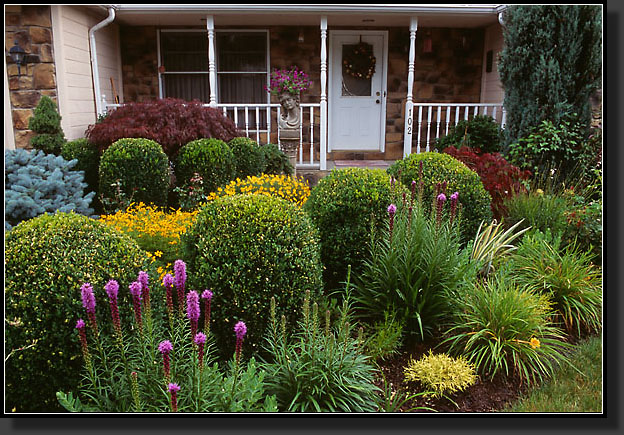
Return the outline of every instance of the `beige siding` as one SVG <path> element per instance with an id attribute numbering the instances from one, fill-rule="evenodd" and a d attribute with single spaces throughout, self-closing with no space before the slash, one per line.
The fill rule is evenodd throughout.
<path id="1" fill-rule="evenodd" d="M 504 97 L 504 93 L 500 79 L 498 68 L 498 57 L 503 47 L 503 38 L 501 25 L 496 23 L 486 28 L 485 37 L 481 94 L 481 102 L 486 103 L 498 103 L 503 101 Z M 493 50 L 492 72 L 486 72 L 486 57 L 489 50 Z"/>
<path id="2" fill-rule="evenodd" d="M 95 99 L 90 57 L 89 29 L 104 19 L 105 15 L 97 15 L 80 6 L 52 6 L 52 20 L 55 58 L 57 66 L 57 78 L 59 93 L 59 110 L 62 116 L 62 126 L 66 136 L 70 140 L 84 137 L 86 129 L 96 121 Z M 113 102 L 113 95 L 110 78 L 113 78 L 118 95 L 122 92 L 120 55 L 119 50 L 119 28 L 114 22 L 95 33 L 101 93 L 106 96 L 107 102 Z"/>

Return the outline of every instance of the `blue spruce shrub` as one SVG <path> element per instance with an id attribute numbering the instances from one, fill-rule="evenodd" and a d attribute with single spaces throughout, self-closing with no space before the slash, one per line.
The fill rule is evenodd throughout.
<path id="1" fill-rule="evenodd" d="M 89 216 L 94 212 L 90 205 L 96 193 L 92 192 L 85 195 L 84 191 L 87 185 L 84 181 L 84 171 L 74 171 L 77 160 L 66 161 L 63 157 L 45 153 L 40 150 L 28 151 L 23 149 L 5 150 L 5 229 L 9 229 L 21 222 L 49 212 L 53 213 L 57 211 L 66 212 L 74 211 L 76 213 Z"/>

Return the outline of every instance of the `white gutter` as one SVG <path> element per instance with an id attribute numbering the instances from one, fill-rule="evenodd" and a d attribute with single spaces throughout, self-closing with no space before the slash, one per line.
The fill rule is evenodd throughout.
<path id="1" fill-rule="evenodd" d="M 95 32 L 111 23 L 115 17 L 115 7 L 108 7 L 108 17 L 96 25 L 89 29 L 89 37 L 91 56 L 91 65 L 94 89 L 96 108 L 96 112 L 98 116 L 105 113 L 102 103 L 100 83 L 96 49 Z"/>

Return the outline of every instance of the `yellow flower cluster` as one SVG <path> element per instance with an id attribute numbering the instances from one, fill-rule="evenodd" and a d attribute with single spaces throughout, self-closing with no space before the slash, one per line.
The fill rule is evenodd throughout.
<path id="1" fill-rule="evenodd" d="M 125 210 L 109 215 L 104 215 L 100 218 L 103 222 L 128 235 L 138 242 L 140 247 L 146 251 L 151 252 L 153 258 L 160 258 L 164 251 L 167 256 L 177 249 L 180 241 L 180 234 L 184 232 L 194 220 L 199 211 L 185 212 L 173 209 L 163 210 L 153 206 L 147 206 L 142 203 L 133 203 Z"/>
<path id="2" fill-rule="evenodd" d="M 300 207 L 306 202 L 310 194 L 310 188 L 308 182 L 302 178 L 296 179 L 286 175 L 263 174 L 259 176 L 250 176 L 242 180 L 238 178 L 227 185 L 208 195 L 207 200 L 210 201 L 220 197 L 236 195 L 237 194 L 256 194 L 283 198 L 295 204 Z"/>

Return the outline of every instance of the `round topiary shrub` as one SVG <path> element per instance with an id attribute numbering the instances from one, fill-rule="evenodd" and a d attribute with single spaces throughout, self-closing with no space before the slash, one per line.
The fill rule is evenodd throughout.
<path id="1" fill-rule="evenodd" d="M 100 193 L 104 201 L 116 199 L 117 193 L 113 184 L 119 180 L 121 190 L 127 198 L 131 198 L 133 202 L 143 202 L 148 204 L 167 205 L 170 176 L 168 158 L 158 143 L 148 139 L 125 138 L 113 143 L 102 155 L 99 168 L 100 186 Z"/>
<path id="2" fill-rule="evenodd" d="M 182 186 L 187 185 L 195 173 L 199 174 L 203 180 L 205 192 L 213 192 L 219 187 L 227 183 L 235 178 L 236 168 L 232 151 L 226 142 L 218 139 L 199 139 L 190 142 L 181 148 L 179 154 L 177 161 L 176 168 L 177 185 Z"/>
<path id="3" fill-rule="evenodd" d="M 122 317 L 130 316 L 131 299 L 127 290 L 130 283 L 136 279 L 139 271 L 146 266 L 146 257 L 133 240 L 102 223 L 81 215 L 60 212 L 53 215 L 46 214 L 22 223 L 6 234 L 5 243 L 5 339 L 6 409 L 21 412 L 45 412 L 61 410 L 54 394 L 59 390 L 68 391 L 75 390 L 81 380 L 82 357 L 74 326 L 79 318 L 87 319 L 81 303 L 81 285 L 90 282 L 95 292 L 98 319 L 110 318 L 110 310 L 104 286 L 112 278 L 120 283 L 119 304 Z M 112 322 L 101 322 L 100 333 L 109 333 L 103 326 Z"/>
<path id="4" fill-rule="evenodd" d="M 324 276 L 326 290 L 335 290 L 345 287 L 341 284 L 346 278 L 348 266 L 351 265 L 353 273 L 358 273 L 365 259 L 371 237 L 371 229 L 380 230 L 387 219 L 387 209 L 390 204 L 400 202 L 402 193 L 408 191 L 398 183 L 392 184 L 390 176 L 381 169 L 353 168 L 333 171 L 321 180 L 312 190 L 309 198 L 304 207 L 320 232 L 322 262 L 325 267 Z"/>
<path id="5" fill-rule="evenodd" d="M 228 146 L 232 149 L 236 171 L 235 176 L 242 179 L 247 177 L 261 174 L 264 170 L 266 165 L 265 162 L 264 154 L 258 145 L 257 142 L 247 137 L 238 137 L 229 141 Z"/>
<path id="6" fill-rule="evenodd" d="M 294 325 L 307 289 L 314 295 L 318 295 L 321 288 L 321 270 L 318 237 L 318 233 L 303 210 L 284 199 L 261 195 L 237 195 L 219 198 L 206 204 L 197 216 L 195 221 L 181 237 L 190 286 L 199 290 L 210 289 L 215 293 L 212 302 L 212 326 L 219 350 L 226 357 L 232 357 L 235 347 L 234 325 L 239 321 L 245 321 L 248 332 L 244 342 L 248 352 L 259 350 L 268 323 L 271 297 L 275 297 L 279 309 L 278 318 L 284 313 L 290 326 Z"/>
<path id="7" fill-rule="evenodd" d="M 448 197 L 455 192 L 459 192 L 459 203 L 461 207 L 462 219 L 461 229 L 464 242 L 474 237 L 482 221 L 490 222 L 492 218 L 491 203 L 491 196 L 485 189 L 478 174 L 463 163 L 447 154 L 432 152 L 412 154 L 406 158 L 397 161 L 388 169 L 388 173 L 397 178 L 406 186 L 410 186 L 413 181 L 419 182 L 420 167 L 422 163 L 423 201 L 426 205 L 432 204 L 437 184 L 446 182 L 446 196 Z"/>
<path id="8" fill-rule="evenodd" d="M 61 156 L 68 161 L 75 159 L 78 161 L 76 165 L 73 169 L 84 171 L 85 175 L 84 180 L 88 185 L 89 191 L 98 192 L 98 178 L 100 155 L 96 146 L 91 144 L 85 137 L 64 143 L 61 149 Z"/>
<path id="9" fill-rule="evenodd" d="M 287 175 L 291 175 L 294 173 L 294 169 L 287 155 L 282 151 L 279 148 L 276 144 L 269 144 L 261 145 L 260 149 L 264 159 L 265 166 L 263 172 L 267 174 L 274 174 L 278 175 L 282 174 Z"/>

